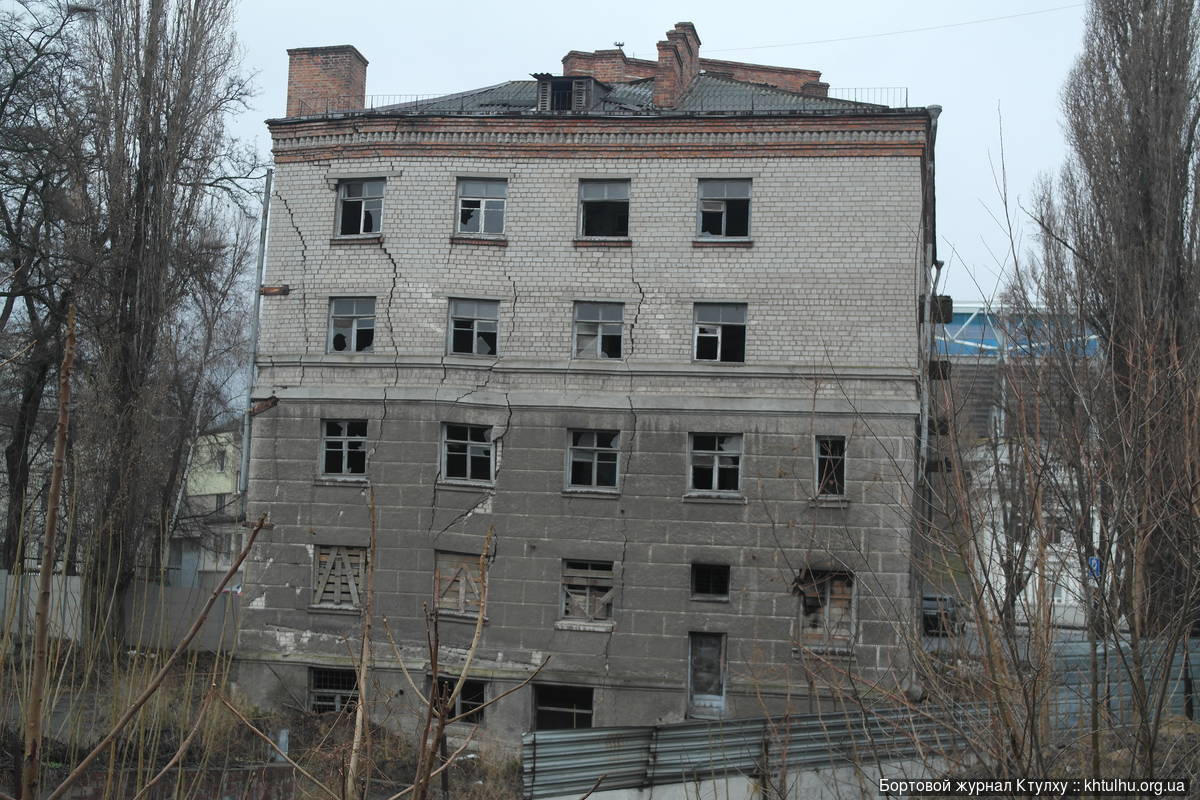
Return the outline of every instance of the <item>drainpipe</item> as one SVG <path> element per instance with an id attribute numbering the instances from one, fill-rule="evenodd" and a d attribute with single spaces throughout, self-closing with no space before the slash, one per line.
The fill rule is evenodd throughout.
<path id="1" fill-rule="evenodd" d="M 253 390 L 257 378 L 256 367 L 263 278 L 273 173 L 273 169 L 267 169 L 263 195 L 259 245 L 256 269 L 256 279 L 254 283 L 254 306 L 251 322 L 249 366 L 249 380 L 246 390 L 238 484 L 240 499 L 240 511 L 239 516 L 242 521 L 246 521 L 247 505 L 248 479 L 252 425 L 251 409 Z"/>

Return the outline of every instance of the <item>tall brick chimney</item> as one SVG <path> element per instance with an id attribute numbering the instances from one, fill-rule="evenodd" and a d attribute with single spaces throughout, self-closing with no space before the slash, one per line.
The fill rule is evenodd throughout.
<path id="1" fill-rule="evenodd" d="M 653 100 L 655 104 L 663 108 L 673 108 L 677 106 L 681 97 L 701 70 L 699 52 L 701 42 L 694 26 L 691 22 L 679 22 L 666 35 L 666 40 L 657 42 L 658 64 L 655 78 Z"/>
<path id="2" fill-rule="evenodd" d="M 334 111 L 363 109 L 365 102 L 365 87 L 367 60 L 355 47 L 348 45 L 288 49 L 289 67 L 286 116 L 290 117 Z"/>

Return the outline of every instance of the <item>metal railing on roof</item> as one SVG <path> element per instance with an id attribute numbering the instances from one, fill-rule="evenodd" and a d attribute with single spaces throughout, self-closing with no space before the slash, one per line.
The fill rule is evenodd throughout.
<path id="1" fill-rule="evenodd" d="M 908 108 L 908 87 L 830 87 L 828 91 L 828 97 L 853 102 L 885 106 L 891 108 Z"/>

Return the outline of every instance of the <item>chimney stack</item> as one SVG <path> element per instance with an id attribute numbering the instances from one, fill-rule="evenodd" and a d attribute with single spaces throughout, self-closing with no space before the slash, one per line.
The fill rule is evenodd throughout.
<path id="1" fill-rule="evenodd" d="M 355 47 L 348 45 L 288 49 L 289 67 L 286 116 L 291 117 L 336 111 L 359 110 L 365 106 L 365 87 L 367 60 Z"/>
<path id="2" fill-rule="evenodd" d="M 655 104 L 663 108 L 676 108 L 681 97 L 699 73 L 700 65 L 699 49 L 701 43 L 695 28 L 691 22 L 680 22 L 675 25 L 673 30 L 666 32 L 666 40 L 657 42 L 658 56 L 658 64 L 655 78 L 653 99 Z"/>

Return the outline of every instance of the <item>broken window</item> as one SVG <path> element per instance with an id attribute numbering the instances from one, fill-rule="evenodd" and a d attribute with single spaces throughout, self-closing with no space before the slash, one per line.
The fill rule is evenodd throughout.
<path id="1" fill-rule="evenodd" d="M 309 710 L 317 713 L 330 712 L 340 712 L 350 709 L 357 703 L 358 695 L 356 671 L 348 669 L 328 669 L 311 667 L 309 671 Z"/>
<path id="2" fill-rule="evenodd" d="M 618 359 L 622 357 L 623 315 L 623 303 L 576 302 L 574 314 L 574 332 L 575 338 L 574 357 L 582 359 Z"/>
<path id="3" fill-rule="evenodd" d="M 322 463 L 322 474 L 327 476 L 350 475 L 364 475 L 366 471 L 367 441 L 367 420 L 323 420 Z"/>
<path id="4" fill-rule="evenodd" d="M 847 572 L 816 570 L 806 570 L 796 579 L 796 590 L 800 600 L 800 634 L 802 643 L 816 641 L 820 642 L 849 643 L 853 636 L 853 575 Z"/>
<path id="5" fill-rule="evenodd" d="M 338 231 L 340 236 L 348 236 L 379 233 L 381 229 L 383 196 L 385 181 L 381 179 L 374 180 L 357 180 L 343 181 L 339 183 L 339 220 Z"/>
<path id="6" fill-rule="evenodd" d="M 817 436 L 816 441 L 816 455 L 817 459 L 816 470 L 816 490 L 818 496 L 833 497 L 841 497 L 845 495 L 845 455 L 846 439 L 840 436 Z"/>
<path id="7" fill-rule="evenodd" d="M 544 74 L 534 74 L 538 80 L 537 111 L 578 111 L 587 110 L 592 106 L 593 86 L 594 80 L 590 77 L 577 78 L 573 77 L 554 77 Z"/>
<path id="8" fill-rule="evenodd" d="M 474 617 L 478 616 L 481 603 L 481 588 L 480 557 L 477 555 L 439 551 L 435 552 L 435 573 L 434 578 L 438 613 L 446 612 Z"/>
<path id="9" fill-rule="evenodd" d="M 486 683 L 480 680 L 466 679 L 463 683 L 462 688 L 452 707 L 447 709 L 448 717 L 452 718 L 466 714 L 457 721 L 475 724 L 483 723 L 484 710 L 482 707 L 486 701 Z M 439 676 L 436 682 L 438 698 L 444 704 L 453 691 L 458 679 L 453 677 Z"/>
<path id="10" fill-rule="evenodd" d="M 699 198 L 698 229 L 700 237 L 749 237 L 751 181 L 747 179 L 731 180 L 699 180 Z"/>
<path id="11" fill-rule="evenodd" d="M 579 729 L 592 728 L 593 710 L 593 689 L 589 687 L 561 686 L 541 684 L 534 684 L 535 730 Z"/>
<path id="12" fill-rule="evenodd" d="M 491 482 L 493 478 L 493 444 L 491 440 L 491 426 L 455 424 L 446 423 L 443 430 L 444 438 L 443 445 L 444 477 L 452 479 L 485 482 Z"/>
<path id="13" fill-rule="evenodd" d="M 619 431 L 571 431 L 569 482 L 570 487 L 583 488 L 616 488 L 618 479 L 619 443 Z"/>
<path id="14" fill-rule="evenodd" d="M 450 352 L 456 354 L 484 355 L 493 356 L 497 354 L 498 308 L 498 301 L 485 300 L 450 299 Z"/>
<path id="15" fill-rule="evenodd" d="M 596 180 L 580 182 L 581 216 L 581 232 L 584 237 L 628 237 L 630 180 Z"/>
<path id="16" fill-rule="evenodd" d="M 375 298 L 332 298 L 330 301 L 327 352 L 372 352 L 375 323 Z"/>
<path id="17" fill-rule="evenodd" d="M 366 554 L 366 548 L 360 547 L 317 545 L 314 551 L 312 605 L 332 608 L 359 609 Z"/>
<path id="18" fill-rule="evenodd" d="M 570 560 L 563 560 L 562 565 L 562 617 L 566 619 L 589 622 L 607 621 L 612 619 L 614 588 L 613 562 Z"/>
<path id="19" fill-rule="evenodd" d="M 742 448 L 742 434 L 692 433 L 690 437 L 690 471 L 691 482 L 690 489 L 694 491 L 734 493 L 740 491 L 740 472 Z"/>
<path id="20" fill-rule="evenodd" d="M 740 304 L 695 303 L 694 308 L 694 359 L 701 360 L 742 363 L 745 359 L 747 305 Z"/>
<path id="21" fill-rule="evenodd" d="M 461 233 L 500 235 L 504 233 L 504 224 L 507 188 L 507 179 L 477 179 L 459 178 L 458 183 L 459 215 L 457 231 Z"/>
<path id="22" fill-rule="evenodd" d="M 692 632 L 689 636 L 689 685 L 690 715 L 701 716 L 718 714 L 724 710 L 725 670 L 725 634 Z"/>
<path id="23" fill-rule="evenodd" d="M 730 567 L 726 565 L 692 563 L 691 568 L 691 591 L 693 598 L 702 599 L 728 599 L 730 583 Z"/>

